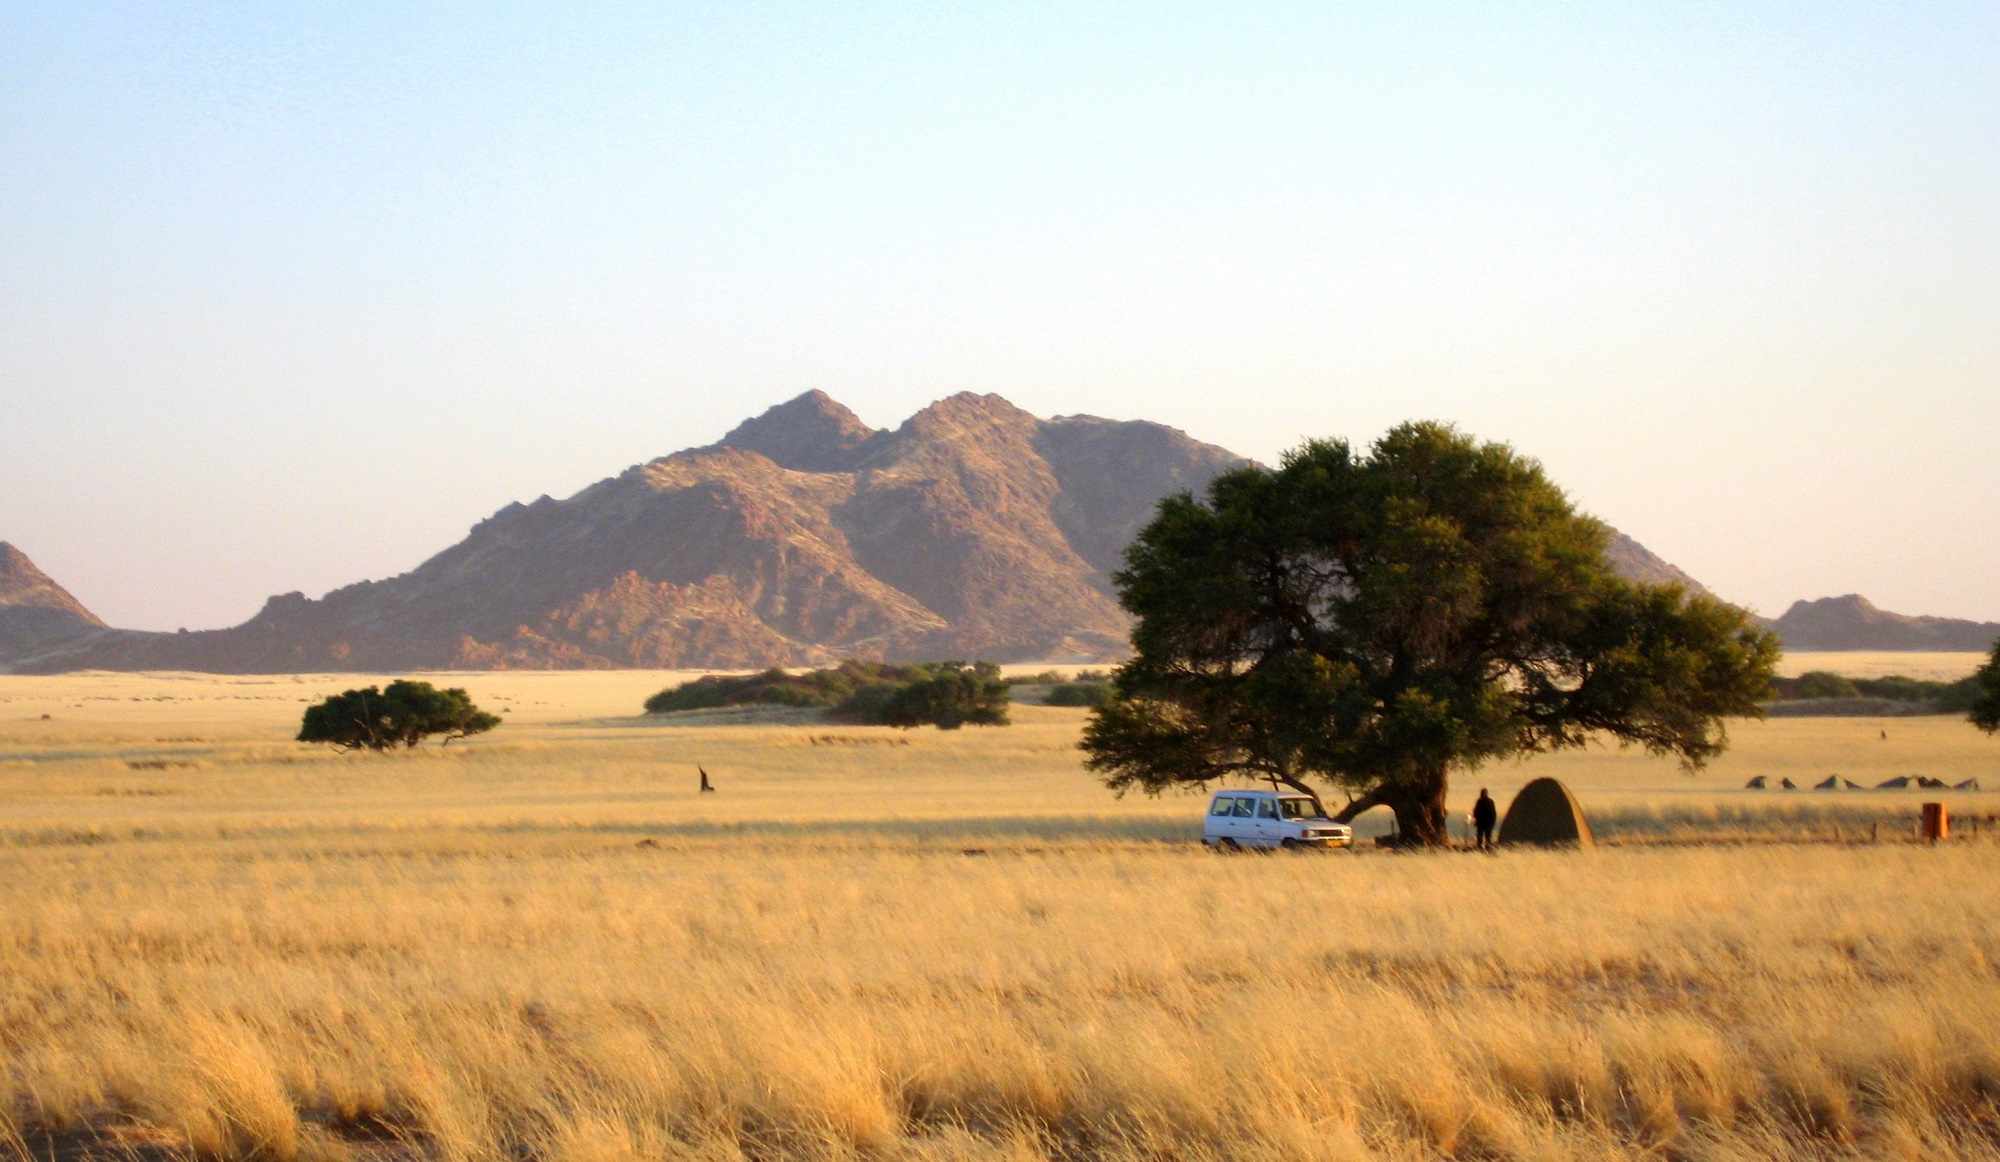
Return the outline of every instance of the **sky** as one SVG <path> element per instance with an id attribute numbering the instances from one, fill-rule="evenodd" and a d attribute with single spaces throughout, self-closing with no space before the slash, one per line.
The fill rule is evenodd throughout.
<path id="1" fill-rule="evenodd" d="M 1157 420 L 1268 463 L 1310 436 L 1368 442 L 1405 419 L 1442 419 L 1536 457 L 1575 500 L 1731 599 L 1773 616 L 1794 600 L 1859 591 L 1889 610 L 2000 620 L 2000 7 L 1989 3 L 1334 4 L 108 4 L 0 3 L 0 540 L 12 541 L 108 622 L 142 629 L 210 628 L 244 621 L 270 596 L 405 572 L 508 502 L 569 494 L 631 464 L 714 440 L 743 418 L 816 387 L 883 427 L 954 391 L 997 392 L 1033 412 Z"/>

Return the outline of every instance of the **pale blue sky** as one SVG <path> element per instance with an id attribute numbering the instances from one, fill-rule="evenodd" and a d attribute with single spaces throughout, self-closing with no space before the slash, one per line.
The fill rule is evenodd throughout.
<path id="1" fill-rule="evenodd" d="M 633 462 L 714 439 L 744 416 L 817 386 L 882 426 L 954 390 L 998 391 L 1031 411 L 1155 419 L 1267 461 L 1309 435 L 1369 440 L 1400 419 L 1440 417 L 1538 456 L 1579 501 L 1732 598 L 1774 615 L 1793 599 L 1859 590 L 1890 609 L 2000 619 L 2000 5 L 1956 5 L 678 5 L 0 5 L 0 538 L 14 541 L 108 620 L 149 629 L 233 624 L 272 594 L 405 571 L 507 501 L 568 493 Z"/>

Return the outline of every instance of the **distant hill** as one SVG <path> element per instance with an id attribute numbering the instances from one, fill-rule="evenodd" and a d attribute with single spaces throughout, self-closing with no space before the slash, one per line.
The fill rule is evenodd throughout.
<path id="1" fill-rule="evenodd" d="M 1987 651 L 2000 639 L 2000 623 L 1926 616 L 1912 616 L 1883 611 L 1858 594 L 1796 602 L 1771 625 L 1789 649 L 1807 651 L 1882 650 L 1931 651 Z"/>
<path id="2" fill-rule="evenodd" d="M 474 668 L 748 668 L 865 659 L 1113 660 L 1126 654 L 1129 623 L 1109 584 L 1124 549 L 1166 494 L 1203 488 L 1217 473 L 1250 461 L 1161 424 L 1080 416 L 1039 419 L 996 395 L 959 394 L 930 405 L 894 429 L 875 430 L 822 392 L 809 392 L 741 424 L 715 445 L 669 454 L 564 498 L 509 505 L 406 575 L 339 588 L 316 601 L 296 592 L 271 598 L 252 620 L 230 629 L 174 634 L 108 629 L 16 553 L 19 593 L 0 647 L 0 669 L 188 669 L 218 672 L 379 671 Z M 1608 555 L 1625 576 L 1705 589 L 1615 530 Z"/>
<path id="3" fill-rule="evenodd" d="M 109 632 L 100 620 L 34 564 L 26 555 L 10 543 L 0 542 L 0 663 L 23 663 L 71 651 Z"/>
<path id="4" fill-rule="evenodd" d="M 1692 594 L 1715 596 L 1703 585 L 1685 572 L 1661 558 L 1624 533 L 1612 528 L 1605 552 L 1606 558 L 1622 577 L 1647 584 L 1679 584 Z"/>

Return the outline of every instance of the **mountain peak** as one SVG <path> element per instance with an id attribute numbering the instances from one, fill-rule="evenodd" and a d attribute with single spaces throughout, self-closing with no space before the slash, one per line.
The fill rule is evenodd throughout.
<path id="1" fill-rule="evenodd" d="M 855 451 L 874 431 L 853 412 L 815 388 L 738 425 L 719 442 L 722 446 L 758 452 L 784 468 L 812 472 L 844 471 L 852 466 Z"/>
<path id="2" fill-rule="evenodd" d="M 1787 610 L 1787 614 L 1812 610 L 1861 614 L 1878 614 L 1883 612 L 1863 595 L 1852 594 L 1808 600 L 1799 599 Z"/>
<path id="3" fill-rule="evenodd" d="M 1622 577 L 1647 584 L 1679 584 L 1691 595 L 1714 596 L 1707 588 L 1681 569 L 1656 555 L 1630 536 L 1615 529 L 1607 529 L 1609 535 L 1605 551 L 1607 559 Z"/>
<path id="4" fill-rule="evenodd" d="M 1903 615 L 1880 609 L 1859 593 L 1796 602 L 1772 624 L 1789 650 L 1910 650 L 1987 651 L 2000 636 L 2000 623 L 1985 623 L 1953 618 Z"/>
<path id="5" fill-rule="evenodd" d="M 8 542 L 0 542 L 0 607 L 23 607 L 61 610 L 70 613 L 94 626 L 103 626 L 102 622 L 71 595 L 38 568 L 26 554 Z"/>
<path id="6" fill-rule="evenodd" d="M 1850 593 L 1845 595 L 1795 600 L 1779 620 L 1797 623 L 1803 621 L 1837 621 L 1845 623 L 1911 621 L 1916 620 L 1882 610 L 1862 595 Z"/>
<path id="7" fill-rule="evenodd" d="M 983 394 L 966 391 L 936 401 L 917 412 L 903 426 L 903 430 L 919 436 L 934 438 L 997 428 L 1028 437 L 1044 423 L 998 394 Z"/>
<path id="8" fill-rule="evenodd" d="M 823 392 L 809 391 L 740 424 L 715 446 L 672 453 L 560 499 L 508 506 L 405 575 L 335 589 L 318 600 L 283 594 L 240 627 L 180 635 L 105 629 L 12 547 L 0 543 L 0 669 L 192 669 L 230 672 L 401 671 L 413 669 L 623 667 L 676 669 L 819 665 L 843 658 L 1108 661 L 1126 655 L 1130 622 L 1111 583 L 1126 547 L 1169 494 L 1203 491 L 1216 476 L 1248 462 L 1161 424 L 1082 417 L 1041 420 L 997 394 L 961 393 L 932 403 L 891 431 L 876 431 Z M 1671 569 L 1633 544 L 1631 557 L 1659 572 Z"/>

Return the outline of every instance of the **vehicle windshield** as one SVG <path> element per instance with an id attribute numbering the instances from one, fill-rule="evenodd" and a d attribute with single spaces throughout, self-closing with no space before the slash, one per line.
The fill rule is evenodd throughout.
<path id="1" fill-rule="evenodd" d="M 1280 800 L 1280 807 L 1283 817 L 1287 819 L 1322 819 L 1327 817 L 1323 808 L 1316 799 L 1297 797 L 1288 797 Z"/>

